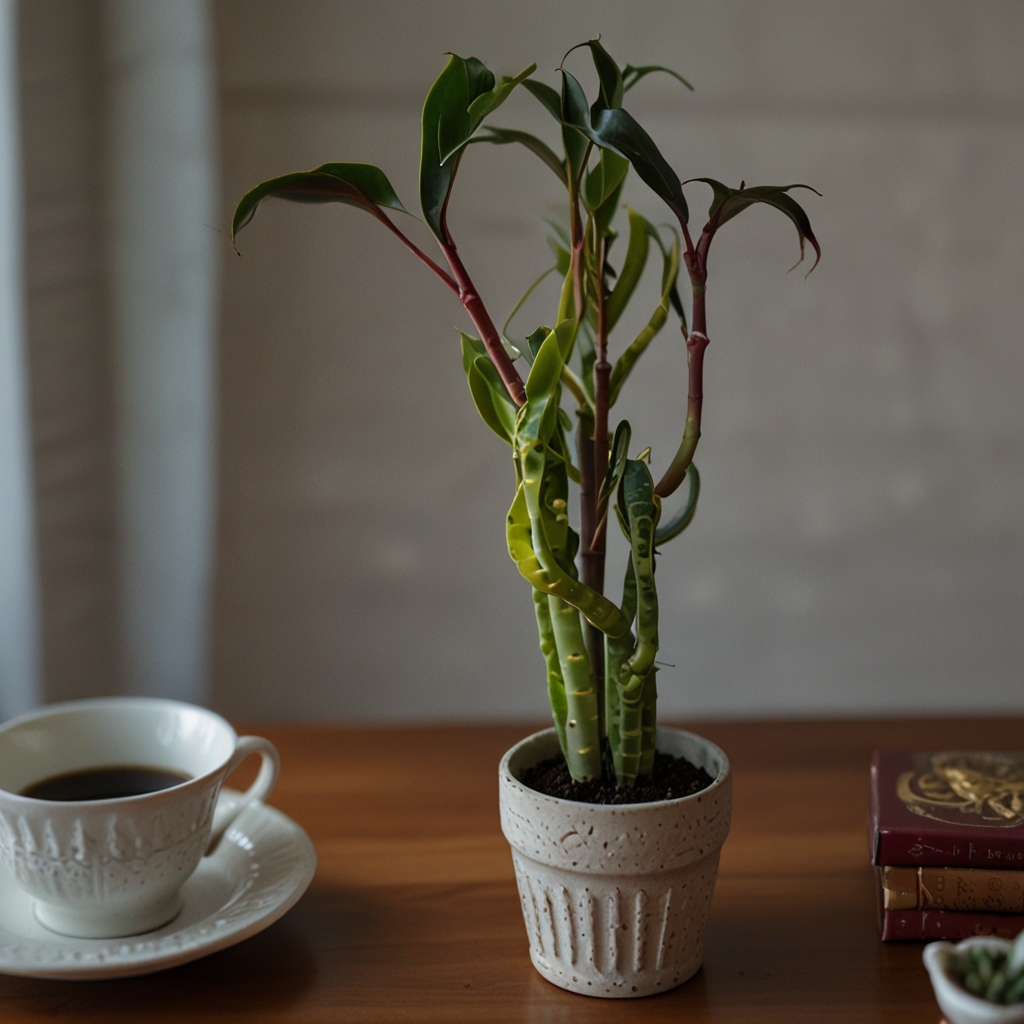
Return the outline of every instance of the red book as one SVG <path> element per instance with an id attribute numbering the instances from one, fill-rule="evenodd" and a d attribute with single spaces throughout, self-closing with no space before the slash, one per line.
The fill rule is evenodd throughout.
<path id="1" fill-rule="evenodd" d="M 1024 753 L 939 751 L 935 752 L 876 750 L 872 756 L 870 830 L 873 865 L 930 865 L 948 867 L 980 867 L 1024 870 Z"/>
<path id="2" fill-rule="evenodd" d="M 888 910 L 881 912 L 881 937 L 883 941 L 932 940 L 945 940 L 958 941 L 977 935 L 992 935 L 1011 940 L 1024 928 L 1024 915 L 920 910 Z"/>

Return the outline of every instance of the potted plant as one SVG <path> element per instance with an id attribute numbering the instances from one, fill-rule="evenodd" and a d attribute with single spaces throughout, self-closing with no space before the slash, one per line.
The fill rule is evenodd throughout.
<path id="1" fill-rule="evenodd" d="M 509 553 L 531 589 L 555 727 L 514 747 L 500 765 L 502 824 L 511 844 L 534 963 L 545 977 L 566 988 L 595 995 L 642 995 L 679 985 L 698 969 L 719 851 L 728 831 L 731 781 L 726 755 L 699 736 L 656 727 L 658 624 L 655 555 L 690 524 L 701 483 L 693 460 L 701 425 L 703 361 L 708 342 L 705 300 L 710 245 L 721 227 L 752 204 L 766 204 L 784 213 L 797 228 L 802 260 L 805 241 L 821 254 L 805 212 L 789 193 L 799 185 L 732 188 L 706 177 L 714 197 L 701 233 L 692 232 L 683 185 L 645 130 L 623 107 L 625 93 L 652 72 L 675 73 L 658 66 L 619 66 L 598 40 L 589 41 L 600 89 L 592 103 L 573 74 L 560 66 L 560 91 L 532 78 L 536 65 L 499 82 L 479 59 L 452 56 L 428 93 L 423 107 L 419 191 L 424 220 L 440 246 L 443 264 L 426 253 L 401 230 L 391 214 L 407 212 L 383 172 L 369 163 L 334 163 L 265 181 L 241 198 L 233 219 L 233 238 L 265 198 L 350 204 L 376 217 L 460 300 L 476 331 L 462 334 L 462 361 L 473 400 L 485 424 L 512 450 L 515 480 L 505 526 Z M 563 188 L 568 216 L 553 240 L 556 271 L 563 282 L 552 319 L 514 346 L 497 327 L 460 256 L 447 216 L 458 167 L 476 143 L 523 146 L 546 164 Z M 635 450 L 628 421 L 610 422 L 610 412 L 637 362 L 674 311 L 685 342 L 689 397 L 680 441 L 657 481 L 652 474 L 651 447 Z M 485 123 L 520 85 L 548 110 L 559 128 L 559 151 L 528 132 Z M 624 344 L 612 339 L 652 253 L 660 267 L 660 299 L 642 330 Z M 630 208 L 622 241 L 615 225 L 629 168 L 666 204 L 679 229 L 657 227 Z M 629 549 L 625 578 L 611 596 L 604 585 L 607 543 L 619 531 Z M 681 761 L 703 782 L 666 783 L 668 769 Z M 664 515 L 662 504 L 686 482 L 687 497 L 673 515 Z M 567 778 L 522 781 L 548 761 Z M 677 283 L 684 268 L 690 283 L 690 314 L 686 315 Z M 579 485 L 579 512 L 575 527 L 570 520 L 570 483 Z"/>

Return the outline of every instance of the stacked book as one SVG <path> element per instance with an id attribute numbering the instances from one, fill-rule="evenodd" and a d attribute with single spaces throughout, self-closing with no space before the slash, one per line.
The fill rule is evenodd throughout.
<path id="1" fill-rule="evenodd" d="M 872 758 L 870 828 L 871 852 L 878 879 L 879 916 L 883 941 L 948 939 L 955 941 L 975 935 L 995 935 L 1010 939 L 1024 929 L 1024 754 L 985 752 L 921 752 L 876 750 Z"/>

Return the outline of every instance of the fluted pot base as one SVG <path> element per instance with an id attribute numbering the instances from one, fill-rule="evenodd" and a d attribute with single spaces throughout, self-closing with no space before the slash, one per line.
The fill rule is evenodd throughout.
<path id="1" fill-rule="evenodd" d="M 552 729 L 527 738 L 507 753 L 500 767 L 502 828 L 510 843 L 533 963 L 543 977 L 568 991 L 606 998 L 639 997 L 669 990 L 688 980 L 702 966 L 705 931 L 722 844 L 728 832 L 731 806 L 731 775 L 728 760 L 716 746 L 688 732 L 659 728 L 658 748 L 702 767 L 716 780 L 708 789 L 689 797 L 644 804 L 608 805 L 586 804 L 545 796 L 525 787 L 519 780 L 525 769 L 558 753 L 557 737 Z"/>

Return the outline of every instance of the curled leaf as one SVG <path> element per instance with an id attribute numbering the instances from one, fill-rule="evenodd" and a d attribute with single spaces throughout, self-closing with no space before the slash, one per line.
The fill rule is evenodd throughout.
<path id="1" fill-rule="evenodd" d="M 709 226 L 714 232 L 723 224 L 751 206 L 760 203 L 771 206 L 781 211 L 793 222 L 798 234 L 800 245 L 800 258 L 795 266 L 804 260 L 805 242 L 809 242 L 816 253 L 816 259 L 811 271 L 817 266 L 821 256 L 820 246 L 815 237 L 806 213 L 802 208 L 788 193 L 791 189 L 800 188 L 809 190 L 820 196 L 815 188 L 802 184 L 793 184 L 786 186 L 761 186 L 733 189 L 714 179 L 708 178 L 697 178 L 689 180 L 705 182 L 713 189 L 713 200 L 709 210 Z"/>

